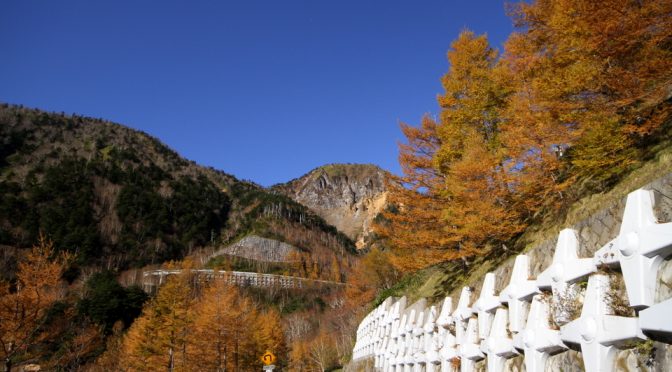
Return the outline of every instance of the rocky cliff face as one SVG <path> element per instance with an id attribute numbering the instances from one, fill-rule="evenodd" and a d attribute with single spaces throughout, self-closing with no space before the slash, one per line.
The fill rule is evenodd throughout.
<path id="1" fill-rule="evenodd" d="M 317 168 L 305 175 L 288 183 L 274 186 L 273 189 L 310 208 L 332 225 L 354 240 L 358 248 L 366 247 L 371 231 L 371 225 L 372 221 L 385 205 L 387 193 L 385 189 L 385 182 L 386 172 L 375 165 L 349 164 L 333 164 Z"/>
<path id="2" fill-rule="evenodd" d="M 252 235 L 247 236 L 235 243 L 217 250 L 212 256 L 222 255 L 223 254 L 251 259 L 258 261 L 269 262 L 290 262 L 292 253 L 300 253 L 299 249 L 289 244 L 272 239 Z"/>

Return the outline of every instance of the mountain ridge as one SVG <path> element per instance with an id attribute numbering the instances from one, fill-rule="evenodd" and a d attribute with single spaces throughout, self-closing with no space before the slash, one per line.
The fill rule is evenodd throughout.
<path id="1" fill-rule="evenodd" d="M 360 249 L 368 246 L 372 239 L 372 232 L 371 225 L 374 219 L 386 205 L 387 190 L 385 184 L 385 180 L 390 174 L 376 165 L 370 164 L 340 164 L 336 163 L 318 167 L 299 177 L 282 184 L 272 185 L 271 190 L 285 195 L 300 203 L 305 205 L 356 242 L 356 246 Z"/>
<path id="2" fill-rule="evenodd" d="M 11 247 L 0 265 L 6 273 L 15 270 L 14 256 L 21 249 L 34 243 L 42 232 L 55 242 L 57 247 L 76 253 L 79 266 L 94 264 L 110 269 L 119 270 L 183 258 L 196 250 L 209 246 L 218 247 L 252 233 L 298 245 L 308 253 L 318 248 L 332 250 L 340 255 L 355 251 L 353 242 L 306 207 L 283 195 L 270 192 L 251 182 L 241 181 L 229 174 L 210 167 L 204 167 L 184 158 L 151 135 L 105 120 L 45 111 L 0 103 L 0 245 Z"/>

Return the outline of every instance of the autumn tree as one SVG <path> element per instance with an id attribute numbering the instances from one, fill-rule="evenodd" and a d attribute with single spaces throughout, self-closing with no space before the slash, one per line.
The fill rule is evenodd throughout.
<path id="1" fill-rule="evenodd" d="M 461 33 L 448 52 L 450 68 L 442 81 L 445 92 L 439 98 L 441 112 L 438 119 L 424 118 L 419 127 L 401 126 L 408 143 L 400 145 L 400 162 L 404 176 L 393 177 L 390 187 L 390 206 L 375 229 L 392 247 L 394 263 L 402 270 L 414 270 L 438 262 L 482 253 L 514 237 L 534 221 L 557 212 L 587 192 L 604 190 L 633 168 L 653 144 L 668 135 L 672 106 L 669 99 L 672 83 L 672 0 L 617 1 L 561 0 L 538 0 L 514 4 L 510 9 L 517 31 L 508 38 L 502 58 L 488 44 L 486 38 L 467 31 Z"/>
<path id="2" fill-rule="evenodd" d="M 497 51 L 490 46 L 485 35 L 478 36 L 469 31 L 463 31 L 452 44 L 447 56 L 451 67 L 442 80 L 445 93 L 438 98 L 441 109 L 441 121 L 437 131 L 441 146 L 434 157 L 434 166 L 446 177 L 441 192 L 449 202 L 443 206 L 443 217 L 452 227 L 447 233 L 453 240 L 457 250 L 464 256 L 483 252 L 486 243 L 506 241 L 522 230 L 518 212 L 512 205 L 509 173 L 507 168 L 508 154 L 501 142 L 502 111 L 505 107 L 507 98 L 510 93 L 509 87 L 501 82 Z"/>
<path id="3" fill-rule="evenodd" d="M 70 256 L 66 254 L 55 255 L 53 243 L 41 234 L 38 242 L 25 256 L 19 263 L 15 283 L 0 282 L 0 342 L 3 346 L 0 350 L 3 359 L 5 371 L 10 371 L 14 360 L 21 354 L 29 351 L 30 347 L 51 336 L 41 330 L 46 318 L 46 314 L 55 302 L 62 298 L 64 292 L 61 281 L 62 274 Z"/>
<path id="4" fill-rule="evenodd" d="M 519 193 L 524 194 L 532 212 L 544 203 L 551 204 L 564 197 L 565 190 L 574 184 L 588 180 L 598 188 L 609 184 L 635 164 L 640 155 L 637 145 L 659 129 L 670 115 L 669 88 L 672 81 L 672 49 L 670 45 L 672 26 L 669 15 L 672 10 L 672 0 L 621 1 L 613 0 L 596 2 L 585 0 L 541 0 L 529 3 L 522 2 L 512 7 L 511 13 L 519 30 L 507 40 L 504 60 L 515 92 L 511 97 L 507 114 L 506 143 L 520 172 L 516 185 Z"/>
<path id="5" fill-rule="evenodd" d="M 264 351 L 269 350 L 277 357 L 276 365 L 282 368 L 288 364 L 289 349 L 285 340 L 284 327 L 284 323 L 278 311 L 273 308 L 270 308 L 258 314 L 256 321 L 255 331 L 254 334 L 259 346 L 256 350 L 260 350 Z"/>
<path id="6" fill-rule="evenodd" d="M 122 346 L 125 366 L 135 370 L 142 370 L 164 368 L 170 371 L 187 370 L 186 348 L 188 339 L 193 322 L 193 314 L 191 310 L 194 294 L 191 284 L 191 275 L 188 270 L 184 270 L 182 274 L 168 277 L 166 282 L 159 290 L 155 298 L 148 303 L 143 310 L 141 316 L 137 318 L 127 333 Z"/>
<path id="7" fill-rule="evenodd" d="M 400 272 L 391 264 L 389 252 L 384 252 L 377 248 L 373 248 L 360 259 L 349 276 L 345 293 L 349 308 L 359 307 L 372 301 L 379 292 L 391 288 L 400 278 Z"/>
<path id="8" fill-rule="evenodd" d="M 435 262 L 458 257 L 455 251 L 450 248 L 452 242 L 445 232 L 451 227 L 442 217 L 442 207 L 449 201 L 438 191 L 445 182 L 445 177 L 434 167 L 433 158 L 441 144 L 437 134 L 437 124 L 431 117 L 424 117 L 419 128 L 402 123 L 401 129 L 408 142 L 399 144 L 400 151 L 399 162 L 402 168 L 403 176 L 393 176 L 386 181 L 389 192 L 388 205 L 374 225 L 375 232 L 386 240 L 388 245 L 394 248 L 394 254 L 391 258 L 396 266 L 404 270 L 419 269 Z M 431 246 L 438 249 L 425 249 Z"/>
<path id="9" fill-rule="evenodd" d="M 302 372 L 306 371 L 310 371 L 311 362 L 309 358 L 309 349 L 308 342 L 304 340 L 297 340 L 292 343 L 292 347 L 290 353 L 290 361 L 289 365 L 291 370 L 296 371 Z"/>
<path id="10" fill-rule="evenodd" d="M 107 338 L 106 343 L 105 352 L 96 359 L 89 367 L 92 372 L 117 372 L 124 371 L 122 359 L 124 359 L 123 348 L 123 336 L 122 332 L 124 328 L 124 325 L 122 321 L 117 321 L 112 328 L 112 334 Z"/>
<path id="11" fill-rule="evenodd" d="M 331 336 L 325 328 L 321 328 L 314 339 L 312 339 L 308 347 L 308 352 L 309 358 L 312 363 L 312 370 L 322 372 L 329 370 L 338 365 L 338 356 L 336 350 L 334 338 Z"/>
<path id="12" fill-rule="evenodd" d="M 438 262 L 470 256 L 482 252 L 482 245 L 491 240 L 506 240 L 521 230 L 516 210 L 511 207 L 510 182 L 507 172 L 507 154 L 501 144 L 501 112 L 510 93 L 507 85 L 500 83 L 497 51 L 490 47 L 485 36 L 478 36 L 465 30 L 452 45 L 448 55 L 450 69 L 442 80 L 445 93 L 438 98 L 442 109 L 439 122 L 425 116 L 419 128 L 402 124 L 402 130 L 408 142 L 401 145 L 399 159 L 404 176 L 392 180 L 390 201 L 392 208 L 385 213 L 376 230 L 387 239 L 394 252 L 393 261 L 401 270 L 415 270 Z"/>
<path id="13" fill-rule="evenodd" d="M 259 364 L 258 358 L 265 351 L 256 341 L 253 333 L 256 329 L 258 313 L 256 307 L 248 298 L 241 296 L 237 289 L 221 281 L 217 281 L 204 291 L 203 295 L 194 308 L 194 330 L 187 350 L 189 355 L 190 364 L 196 369 L 216 371 L 237 370 L 248 368 L 255 364 Z"/>

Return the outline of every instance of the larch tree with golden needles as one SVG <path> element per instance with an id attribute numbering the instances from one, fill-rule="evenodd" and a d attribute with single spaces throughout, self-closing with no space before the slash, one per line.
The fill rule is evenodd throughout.
<path id="1" fill-rule="evenodd" d="M 259 313 L 257 318 L 254 334 L 257 341 L 258 347 L 255 351 L 260 350 L 265 352 L 267 350 L 272 352 L 277 358 L 276 365 L 280 367 L 286 366 L 288 363 L 289 350 L 285 340 L 283 322 L 278 311 L 271 308 Z"/>
<path id="2" fill-rule="evenodd" d="M 186 352 L 187 344 L 193 322 L 193 315 L 191 311 L 194 296 L 190 283 L 190 275 L 186 270 L 182 274 L 168 277 L 166 282 L 159 290 L 155 298 L 146 305 L 141 316 L 135 320 L 124 339 L 122 350 L 125 366 L 133 370 L 147 370 L 164 369 L 170 371 L 181 371 L 188 370 Z"/>
<path id="3" fill-rule="evenodd" d="M 3 346 L 0 350 L 2 357 L 5 371 L 11 371 L 13 360 L 22 353 L 28 352 L 31 346 L 50 336 L 44 334 L 41 328 L 44 323 L 46 314 L 52 305 L 63 296 L 61 277 L 70 256 L 63 254 L 52 257 L 55 253 L 53 243 L 41 235 L 38 244 L 31 249 L 19 263 L 15 285 L 0 281 L 0 342 Z"/>
<path id="4" fill-rule="evenodd" d="M 436 130 L 437 124 L 431 117 L 424 117 L 419 128 L 402 124 L 401 129 L 409 143 L 399 144 L 400 151 L 399 160 L 403 173 L 402 177 L 391 177 L 387 182 L 387 187 L 390 191 L 388 201 L 389 207 L 382 212 L 380 220 L 374 225 L 376 233 L 383 237 L 394 250 L 391 260 L 395 266 L 404 271 L 419 269 L 448 258 L 452 258 L 455 253 L 449 249 L 425 249 L 429 247 L 451 247 L 451 242 L 445 231 L 451 227 L 442 218 L 442 208 L 448 201 L 438 192 L 445 181 L 444 176 L 435 169 L 433 162 L 434 155 L 441 145 Z"/>
<path id="5" fill-rule="evenodd" d="M 672 23 L 670 19 L 672 0 L 621 1 L 611 0 L 597 2 L 586 0 L 541 0 L 530 3 L 521 2 L 510 10 L 520 31 L 512 35 L 507 42 L 504 60 L 515 92 L 508 105 L 506 136 L 505 141 L 519 170 L 516 185 L 530 211 L 536 211 L 545 204 L 557 208 L 565 190 L 577 182 L 589 182 L 599 188 L 613 181 L 637 161 L 639 154 L 635 144 L 659 129 L 670 113 L 669 93 L 672 82 Z"/>
<path id="6" fill-rule="evenodd" d="M 191 366 L 197 370 L 226 371 L 246 370 L 259 363 L 258 357 L 264 353 L 263 347 L 259 346 L 254 335 L 258 313 L 255 305 L 248 299 L 240 295 L 237 288 L 228 285 L 222 281 L 215 281 L 205 290 L 194 308 L 194 330 L 187 349 Z"/>
<path id="7" fill-rule="evenodd" d="M 390 262 L 390 256 L 388 252 L 384 252 L 377 248 L 373 248 L 357 262 L 352 272 L 349 274 L 345 294 L 348 307 L 355 308 L 372 301 L 379 292 L 391 288 L 400 278 L 400 274 Z"/>
<path id="8" fill-rule="evenodd" d="M 511 206 L 510 183 L 506 166 L 507 152 L 502 148 L 500 139 L 501 125 L 500 113 L 506 103 L 508 87 L 500 83 L 498 76 L 498 54 L 489 44 L 486 37 L 465 30 L 452 45 L 448 55 L 450 69 L 442 81 L 445 92 L 438 100 L 442 109 L 439 123 L 425 116 L 420 127 L 401 126 L 408 143 L 400 145 L 400 163 L 405 176 L 392 181 L 390 201 L 394 208 L 385 213 L 377 229 L 393 248 L 393 261 L 401 270 L 414 270 L 439 262 L 466 257 L 483 252 L 482 245 L 491 240 L 505 240 L 522 230 L 516 210 Z"/>
<path id="9" fill-rule="evenodd" d="M 522 229 L 517 211 L 512 207 L 510 182 L 506 165 L 508 155 L 501 143 L 501 114 L 510 91 L 506 85 L 502 84 L 498 76 L 498 52 L 490 47 L 486 35 L 478 36 L 469 31 L 463 31 L 453 43 L 448 54 L 450 69 L 442 80 L 445 93 L 438 98 L 441 109 L 441 121 L 437 131 L 442 144 L 434 159 L 435 166 L 446 177 L 442 192 L 449 201 L 444 207 L 443 218 L 453 226 L 450 233 L 463 255 L 482 253 L 485 243 L 508 240 Z"/>

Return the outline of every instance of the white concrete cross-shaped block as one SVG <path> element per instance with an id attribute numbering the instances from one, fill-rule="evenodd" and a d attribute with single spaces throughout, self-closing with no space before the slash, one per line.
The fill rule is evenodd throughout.
<path id="1" fill-rule="evenodd" d="M 507 328 L 508 318 L 508 311 L 503 308 L 497 308 L 495 316 L 488 337 L 481 342 L 481 351 L 487 354 L 487 368 L 488 372 L 500 372 L 504 371 L 505 363 L 506 359 L 510 358 L 518 354 L 513 344 L 513 340 L 509 336 Z"/>
<path id="2" fill-rule="evenodd" d="M 471 295 L 472 291 L 469 287 L 463 287 L 458 303 L 457 307 L 453 313 L 452 317 L 454 321 L 455 327 L 456 342 L 458 345 L 461 344 L 465 334 L 467 325 L 467 322 L 473 313 L 473 310 L 470 306 L 471 299 Z"/>
<path id="3" fill-rule="evenodd" d="M 398 344 L 398 333 L 397 329 L 400 319 L 393 322 L 387 347 L 384 351 L 383 360 L 383 369 L 388 370 L 392 369 L 394 363 L 394 359 L 396 356 Z"/>
<path id="4" fill-rule="evenodd" d="M 391 327 L 394 321 L 400 320 L 401 314 L 405 309 L 407 300 L 405 296 L 396 301 L 391 307 L 391 309 L 388 313 L 385 322 L 387 324 Z"/>
<path id="5" fill-rule="evenodd" d="M 671 298 L 664 301 L 639 312 L 640 328 L 654 339 L 661 339 L 661 341 L 668 342 L 672 336 L 672 322 L 669 318 L 672 313 L 672 298 Z"/>
<path id="6" fill-rule="evenodd" d="M 437 325 L 446 329 L 450 327 L 453 322 L 452 311 L 452 297 L 446 297 L 442 303 L 441 309 L 438 317 L 436 321 Z"/>
<path id="7" fill-rule="evenodd" d="M 378 329 L 384 328 L 386 319 L 391 309 L 393 301 L 393 297 L 388 297 L 376 308 L 375 326 Z"/>
<path id="8" fill-rule="evenodd" d="M 608 264 L 619 263 L 623 274 L 630 306 L 639 309 L 645 308 L 653 304 L 655 295 L 656 277 L 660 264 L 665 256 L 672 254 L 672 223 L 658 224 L 654 212 L 654 196 L 651 191 L 640 189 L 628 194 L 619 236 L 596 252 L 595 257 L 596 262 Z"/>
<path id="9" fill-rule="evenodd" d="M 452 359 L 457 357 L 456 338 L 452 331 L 454 331 L 454 319 L 452 315 L 452 297 L 446 297 L 442 304 L 440 313 L 436 322 L 438 327 L 438 343 L 440 348 L 439 353 L 441 364 L 441 372 L 447 372 L 452 371 Z"/>
<path id="10" fill-rule="evenodd" d="M 455 320 L 464 321 L 468 320 L 474 312 L 470 306 L 472 290 L 468 287 L 463 287 L 457 306 L 455 310 L 452 315 Z"/>
<path id="11" fill-rule="evenodd" d="M 606 315 L 610 310 L 605 298 L 609 283 L 609 276 L 597 274 L 590 277 L 580 318 L 576 319 L 560 328 L 560 337 L 564 342 L 580 344 L 584 362 L 584 367 L 587 372 L 604 372 L 613 370 L 616 350 L 613 346 L 634 339 L 646 339 L 639 328 L 638 319 L 611 315 Z"/>
<path id="12" fill-rule="evenodd" d="M 470 372 L 474 371 L 475 363 L 485 357 L 481 351 L 479 345 L 479 340 L 477 326 L 478 328 L 478 321 L 474 316 L 467 321 L 467 325 L 463 337 L 462 342 L 459 346 L 458 352 L 461 362 L 460 364 L 461 372 Z"/>
<path id="13" fill-rule="evenodd" d="M 362 324 L 363 326 L 361 331 L 360 342 L 361 340 L 360 347 L 359 358 L 364 357 L 367 351 L 368 346 L 371 339 L 369 331 L 370 329 L 370 325 L 371 317 L 372 313 L 369 313 Z"/>
<path id="14" fill-rule="evenodd" d="M 567 349 L 560 338 L 559 330 L 550 328 L 550 322 L 549 299 L 544 298 L 544 296 L 539 294 L 533 297 L 524 331 L 514 336 L 514 344 L 517 349 L 524 350 L 526 371 L 544 371 L 546 362 L 550 353 L 551 354 Z"/>
<path id="15" fill-rule="evenodd" d="M 587 276 L 596 270 L 593 258 L 578 258 L 577 252 L 578 246 L 578 241 L 575 230 L 570 229 L 565 229 L 560 232 L 553 258 L 552 264 L 537 277 L 537 286 L 541 289 L 551 289 L 553 293 L 553 302 L 560 305 L 576 296 L 578 288 L 572 284 Z M 558 308 L 561 313 L 556 315 L 556 321 L 563 323 L 568 315 L 563 306 Z"/>
<path id="16" fill-rule="evenodd" d="M 418 315 L 418 311 L 416 308 L 412 308 L 407 319 L 405 332 L 404 345 L 404 351 L 402 355 L 402 359 L 400 364 L 404 364 L 404 371 L 411 369 L 414 363 L 413 354 L 414 339 L 413 334 L 416 319 Z"/>
<path id="17" fill-rule="evenodd" d="M 393 306 L 393 297 L 389 297 L 378 307 L 383 309 L 378 313 L 378 325 L 376 333 L 376 343 L 374 349 L 374 353 L 375 357 L 374 362 L 374 367 L 380 367 L 382 362 L 382 357 L 387 346 L 390 329 L 388 322 L 389 316 Z"/>
<path id="18" fill-rule="evenodd" d="M 483 340 L 488 337 L 488 334 L 490 330 L 492 319 L 494 316 L 495 311 L 501 304 L 499 297 L 495 295 L 495 277 L 494 273 L 486 273 L 479 297 L 473 306 L 473 310 L 477 312 L 478 316 L 478 331 L 479 339 Z"/>
<path id="19" fill-rule="evenodd" d="M 578 248 L 578 239 L 575 230 L 571 229 L 563 229 L 559 234 L 558 239 L 551 266 L 542 272 L 537 278 L 537 286 L 541 289 L 552 289 L 554 294 L 562 292 L 566 289 L 567 284 L 574 282 L 596 271 L 594 262 L 592 258 L 578 258 L 577 252 Z"/>
<path id="20" fill-rule="evenodd" d="M 385 351 L 389 349 L 392 345 L 391 344 L 391 338 L 386 335 L 380 340 L 378 348 L 374 353 L 375 357 L 374 358 L 374 367 L 378 369 L 382 369 L 384 365 L 385 359 Z"/>
<path id="21" fill-rule="evenodd" d="M 515 260 L 510 280 L 508 286 L 503 289 L 500 294 L 500 301 L 508 303 L 509 315 L 509 329 L 513 332 L 521 332 L 524 327 L 527 316 L 527 310 L 532 297 L 539 292 L 536 280 L 529 280 L 529 259 L 527 255 L 518 255 Z"/>
<path id="22" fill-rule="evenodd" d="M 396 331 L 396 341 L 395 346 L 394 353 L 391 359 L 392 360 L 392 364 L 396 366 L 403 365 L 403 360 L 405 351 L 406 341 L 406 325 L 409 313 L 404 312 L 401 317 Z"/>
<path id="23" fill-rule="evenodd" d="M 428 312 L 424 327 L 424 344 L 426 367 L 426 372 L 435 372 L 436 366 L 440 364 L 441 360 L 439 352 L 440 350 L 440 340 L 436 322 L 437 316 L 437 309 L 435 306 L 431 306 Z"/>
<path id="24" fill-rule="evenodd" d="M 411 353 L 412 358 L 414 365 L 418 366 L 419 364 L 424 363 L 424 324 L 428 310 L 429 309 L 424 310 L 419 312 L 412 332 L 413 334 L 413 341 Z"/>
<path id="25" fill-rule="evenodd" d="M 403 327 L 401 323 L 402 312 L 405 310 L 407 300 L 405 296 L 395 302 L 393 306 L 386 322 L 391 325 L 389 333 L 390 337 L 390 345 L 385 352 L 384 358 L 385 360 L 386 368 L 391 368 L 395 361 L 399 345 L 400 329 Z"/>
<path id="26" fill-rule="evenodd" d="M 374 367 L 382 367 L 382 363 L 384 358 L 385 352 L 389 346 L 389 342 L 390 338 L 388 333 L 382 332 L 377 336 L 375 346 L 373 351 L 374 359 Z"/>

